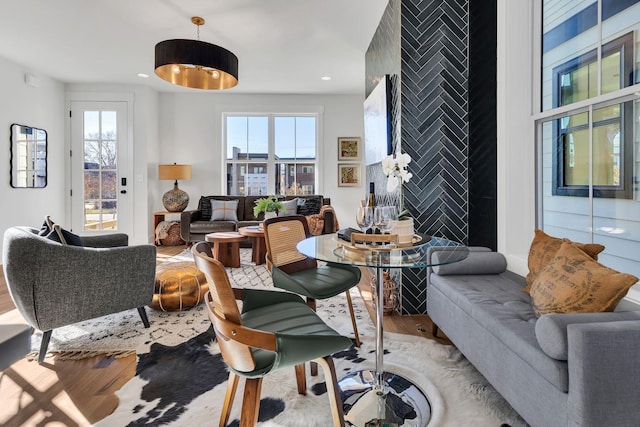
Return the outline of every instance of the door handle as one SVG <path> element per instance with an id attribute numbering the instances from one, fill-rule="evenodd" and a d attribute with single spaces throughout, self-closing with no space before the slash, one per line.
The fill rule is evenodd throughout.
<path id="1" fill-rule="evenodd" d="M 120 192 L 121 194 L 125 194 L 128 192 L 125 190 L 121 190 Z"/>

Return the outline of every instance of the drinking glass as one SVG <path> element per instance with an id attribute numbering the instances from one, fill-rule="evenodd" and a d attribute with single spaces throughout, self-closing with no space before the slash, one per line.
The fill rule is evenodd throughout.
<path id="1" fill-rule="evenodd" d="M 390 233 L 393 229 L 397 223 L 398 219 L 398 210 L 396 206 L 387 206 L 386 209 L 386 216 L 388 217 L 387 226 L 384 232 L 386 232 Z"/>
<path id="2" fill-rule="evenodd" d="M 373 221 L 373 208 L 366 206 L 360 206 L 357 211 L 356 220 L 358 225 L 365 234 L 369 228 L 370 229 L 372 225 Z"/>
<path id="3" fill-rule="evenodd" d="M 379 206 L 375 208 L 374 215 L 374 224 L 377 228 L 382 234 L 389 231 L 391 227 L 390 220 L 389 206 Z"/>

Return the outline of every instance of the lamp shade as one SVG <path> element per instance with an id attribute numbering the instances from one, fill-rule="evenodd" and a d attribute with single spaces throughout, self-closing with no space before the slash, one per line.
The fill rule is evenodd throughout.
<path id="1" fill-rule="evenodd" d="M 226 89 L 236 86 L 238 82 L 238 59 L 235 54 L 226 49 L 216 45 L 197 40 L 181 39 L 172 39 L 159 42 L 155 47 L 155 73 L 164 80 L 177 85 L 199 89 Z"/>
<path id="2" fill-rule="evenodd" d="M 191 165 L 173 164 L 168 164 L 164 165 L 158 165 L 158 179 L 163 180 L 190 180 L 192 175 L 191 170 Z"/>

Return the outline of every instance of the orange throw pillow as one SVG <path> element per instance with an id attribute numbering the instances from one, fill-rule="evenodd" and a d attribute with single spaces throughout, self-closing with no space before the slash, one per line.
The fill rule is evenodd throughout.
<path id="1" fill-rule="evenodd" d="M 529 272 L 526 277 L 526 286 L 523 290 L 528 293 L 532 284 L 538 275 L 554 257 L 564 241 L 572 242 L 568 239 L 563 239 L 550 236 L 545 233 L 542 230 L 536 229 L 534 238 L 531 244 L 528 259 L 528 264 Z M 576 247 L 583 251 L 592 258 L 597 261 L 599 253 L 605 249 L 604 245 L 596 244 L 590 244 L 575 243 Z"/>
<path id="2" fill-rule="evenodd" d="M 550 313 L 585 313 L 613 311 L 618 303 L 626 294 L 629 288 L 637 282 L 638 278 L 630 274 L 622 273 L 607 267 L 595 261 L 575 245 L 569 242 L 563 242 L 555 257 L 551 261 L 538 275 L 531 287 L 530 291 L 533 308 L 537 316 Z"/>

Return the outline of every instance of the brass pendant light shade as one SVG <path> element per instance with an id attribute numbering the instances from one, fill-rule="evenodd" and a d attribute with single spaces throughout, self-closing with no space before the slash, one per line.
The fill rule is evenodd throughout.
<path id="1" fill-rule="evenodd" d="M 225 48 L 198 40 L 180 39 L 172 39 L 159 42 L 155 47 L 155 73 L 161 78 L 173 84 L 198 89 L 218 90 L 232 88 L 238 84 L 238 58 L 231 52 Z M 198 39 L 199 37 L 199 26 L 204 24 L 204 19 L 194 16 L 191 21 L 198 26 Z"/>

